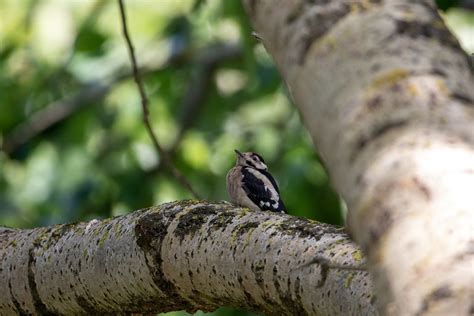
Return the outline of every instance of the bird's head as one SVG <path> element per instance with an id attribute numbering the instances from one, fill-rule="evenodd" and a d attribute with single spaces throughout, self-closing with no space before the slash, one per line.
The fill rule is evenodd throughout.
<path id="1" fill-rule="evenodd" d="M 249 152 L 241 153 L 240 151 L 236 150 L 235 151 L 237 155 L 237 160 L 236 165 L 241 166 L 245 166 L 254 168 L 260 170 L 267 170 L 267 166 L 265 163 L 263 158 L 258 154 L 253 152 Z"/>

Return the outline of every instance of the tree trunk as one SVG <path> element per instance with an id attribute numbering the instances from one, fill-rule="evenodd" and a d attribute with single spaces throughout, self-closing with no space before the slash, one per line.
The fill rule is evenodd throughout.
<path id="1" fill-rule="evenodd" d="M 444 24 L 432 1 L 384 0 L 293 1 L 281 0 L 245 0 L 246 9 L 255 28 L 269 53 L 273 56 L 319 152 L 328 167 L 332 181 L 347 203 L 349 209 L 348 228 L 368 256 L 370 270 L 374 278 L 380 311 L 386 315 L 468 315 L 474 311 L 473 231 L 474 194 L 474 86 L 473 73 L 466 54 Z"/>
<path id="2" fill-rule="evenodd" d="M 307 265 L 317 256 L 328 258 L 341 265 L 362 265 L 361 253 L 340 228 L 286 215 L 237 208 L 227 203 L 215 203 L 192 201 L 181 201 L 135 212 L 131 214 L 110 219 L 27 230 L 0 229 L 0 315 L 23 314 L 45 315 L 56 314 L 85 314 L 154 313 L 184 309 L 190 312 L 197 310 L 211 311 L 221 306 L 239 307 L 269 315 L 374 315 L 372 288 L 367 272 L 332 269 L 316 264 Z"/>

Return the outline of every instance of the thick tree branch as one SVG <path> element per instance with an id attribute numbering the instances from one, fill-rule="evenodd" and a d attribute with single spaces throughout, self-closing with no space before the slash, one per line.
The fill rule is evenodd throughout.
<path id="1" fill-rule="evenodd" d="M 442 21 L 432 1 L 348 0 L 326 1 L 244 0 L 247 11 L 255 28 L 280 70 L 317 148 L 329 169 L 332 181 L 347 203 L 349 210 L 348 226 L 357 241 L 368 255 L 370 269 L 373 274 L 382 313 L 388 315 L 470 315 L 474 293 L 472 216 L 473 212 L 472 189 L 474 185 L 474 78 L 467 56 Z"/>
<path id="2" fill-rule="evenodd" d="M 341 265 L 362 265 L 361 253 L 341 229 L 300 218 L 266 212 L 255 212 L 234 207 L 227 203 L 181 201 L 135 212 L 128 215 L 105 220 L 54 226 L 29 230 L 0 229 L 0 314 L 88 314 L 130 312 L 153 313 L 184 309 L 190 312 L 200 309 L 208 312 L 224 305 L 243 308 L 270 315 L 374 315 L 375 311 L 372 303 L 371 282 L 366 272 L 331 269 L 318 264 L 306 265 L 316 256 L 321 256 Z"/>

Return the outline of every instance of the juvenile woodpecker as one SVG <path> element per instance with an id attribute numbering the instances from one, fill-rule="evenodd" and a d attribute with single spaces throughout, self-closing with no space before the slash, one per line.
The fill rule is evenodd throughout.
<path id="1" fill-rule="evenodd" d="M 252 152 L 242 153 L 236 149 L 237 158 L 236 165 L 228 172 L 226 180 L 228 193 L 232 202 L 240 206 L 247 207 L 254 210 L 259 210 L 285 213 L 286 209 L 284 204 L 280 197 L 279 189 L 276 182 L 272 176 L 267 170 L 266 164 L 261 156 Z"/>

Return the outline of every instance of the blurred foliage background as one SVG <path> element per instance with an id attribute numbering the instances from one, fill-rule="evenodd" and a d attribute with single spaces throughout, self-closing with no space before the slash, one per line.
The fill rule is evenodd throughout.
<path id="1" fill-rule="evenodd" d="M 3 149 L 0 153 L 0 225 L 24 228 L 120 215 L 144 207 L 192 197 L 163 167 L 144 127 L 138 91 L 132 79 L 116 1 L 90 0 L 0 0 L 2 7 L 0 14 L 0 141 Z M 150 101 L 150 117 L 159 140 L 202 197 L 209 200 L 226 200 L 225 176 L 236 160 L 233 148 L 256 151 L 264 157 L 278 181 L 290 214 L 342 225 L 344 209 L 343 203 L 331 187 L 327 175 L 295 108 L 291 105 L 282 81 L 269 56 L 255 38 L 239 1 L 199 0 L 134 0 L 126 2 L 129 28 Z M 438 3 L 449 25 L 470 54 L 474 51 L 474 14 L 469 9 L 473 1 L 444 1 Z M 244 315 L 245 312 L 222 308 L 215 315 Z M 168 315 L 187 315 L 183 311 Z"/>

